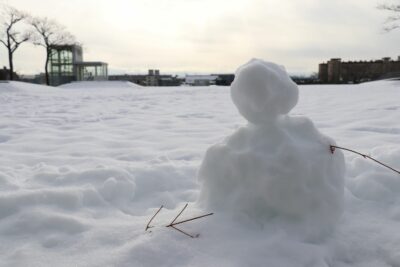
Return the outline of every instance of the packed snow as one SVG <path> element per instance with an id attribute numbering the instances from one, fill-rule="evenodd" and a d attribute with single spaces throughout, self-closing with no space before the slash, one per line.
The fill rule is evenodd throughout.
<path id="1" fill-rule="evenodd" d="M 231 87 L 231 96 L 233 101 L 241 114 L 249 121 L 258 125 L 262 124 L 267 125 L 271 120 L 275 121 L 278 116 L 287 114 L 298 102 L 298 90 L 297 86 L 290 78 L 286 72 L 285 68 L 270 62 L 266 62 L 258 59 L 253 59 L 236 70 L 235 79 Z"/>
<path id="2" fill-rule="evenodd" d="M 359 156 L 344 152 L 345 162 L 343 207 L 332 210 L 342 214 L 327 232 L 314 237 L 303 232 L 319 228 L 313 224 L 306 230 L 298 219 L 281 216 L 292 212 L 314 216 L 308 203 L 318 200 L 340 201 L 340 192 L 334 194 L 326 187 L 336 171 L 330 169 L 333 160 L 341 161 L 339 150 L 333 155 L 321 149 L 334 138 L 337 144 L 366 153 L 400 170 L 400 81 L 380 81 L 356 85 L 329 85 L 299 86 L 299 103 L 287 114 L 297 101 L 275 100 L 283 107 L 276 109 L 277 125 L 271 128 L 263 126 L 266 121 L 248 123 L 241 115 L 247 106 L 237 109 L 231 100 L 229 87 L 175 87 L 161 88 L 135 87 L 93 88 L 89 90 L 84 86 L 75 89 L 46 87 L 13 82 L 0 84 L 0 237 L 0 266 L 307 266 L 400 266 L 400 218 L 399 175 Z M 272 177 L 281 177 L 282 168 L 291 169 L 290 165 L 277 161 L 280 157 L 294 164 L 293 168 L 303 170 L 302 162 L 309 165 L 309 173 L 318 173 L 318 167 L 329 172 L 311 176 L 303 192 L 295 190 L 291 197 L 287 186 L 278 184 L 277 191 L 284 189 L 282 196 L 263 197 L 260 203 L 267 203 L 276 215 L 263 218 L 241 212 L 227 203 L 245 196 L 221 195 L 226 208 L 215 205 L 198 205 L 203 196 L 204 181 L 196 179 L 207 150 L 216 144 L 223 144 L 232 150 L 242 148 L 249 150 L 256 147 L 258 152 L 241 151 L 251 159 L 235 157 L 229 170 L 236 170 L 243 165 L 259 174 L 266 167 L 257 161 L 267 159 L 276 171 Z M 180 218 L 185 219 L 211 212 L 215 215 L 180 225 L 183 230 L 201 236 L 192 239 L 166 226 L 186 204 L 190 204 Z M 221 180 L 232 187 L 232 195 L 252 190 L 238 181 Z M 161 205 L 165 207 L 153 221 L 151 231 L 145 231 L 146 224 Z M 214 164 L 223 170 L 229 158 L 214 158 Z M 284 205 L 299 198 L 299 210 L 293 211 Z M 253 206 L 251 198 L 264 189 L 257 187 L 244 205 Z M 270 140 L 284 141 L 293 135 L 292 140 L 304 139 L 284 145 Z M 300 172 L 296 176 L 301 183 L 308 172 Z M 267 150 L 282 147 L 295 153 Z M 255 111 L 271 110 L 263 106 L 262 101 Z M 310 201 L 302 194 L 311 188 Z M 317 176 L 328 180 L 314 182 Z M 303 159 L 298 159 L 300 151 L 305 154 Z M 254 188 L 259 183 L 247 183 Z M 241 176 L 235 172 L 231 179 Z"/>
<path id="3" fill-rule="evenodd" d="M 95 89 L 97 90 L 106 89 L 110 90 L 115 89 L 121 89 L 125 88 L 128 89 L 141 88 L 143 87 L 139 85 L 128 81 L 79 81 L 61 85 L 60 87 L 66 89 L 79 89 L 83 90 L 88 89 Z"/>
<path id="4" fill-rule="evenodd" d="M 222 143 L 211 147 L 207 152 L 199 173 L 199 179 L 202 184 L 200 199 L 208 208 L 226 212 L 239 212 L 251 217 L 260 223 L 270 223 L 272 219 L 283 218 L 296 226 L 296 233 L 300 230 L 307 236 L 315 236 L 330 229 L 338 220 L 342 214 L 344 189 L 344 158 L 341 151 L 331 154 L 330 145 L 336 144 L 333 140 L 321 134 L 306 116 L 290 116 L 286 114 L 297 104 L 298 94 L 298 87 L 290 78 L 284 68 L 273 63 L 254 59 L 237 70 L 231 89 L 231 96 L 239 111 L 251 123 L 238 129 Z"/>

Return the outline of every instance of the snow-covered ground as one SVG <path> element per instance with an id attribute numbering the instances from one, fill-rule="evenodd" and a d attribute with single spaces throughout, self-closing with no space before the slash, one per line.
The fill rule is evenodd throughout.
<path id="1" fill-rule="evenodd" d="M 14 82 L 0 84 L 0 266 L 280 266 L 284 267 L 299 266 L 400 266 L 400 176 L 359 156 L 344 153 L 346 162 L 344 209 L 342 217 L 331 232 L 317 238 L 307 238 L 294 227 L 285 227 L 273 219 L 266 224 L 260 225 L 245 217 L 233 217 L 218 211 L 212 216 L 185 224 L 180 227 L 191 233 L 199 233 L 201 237 L 193 239 L 164 226 L 170 222 L 188 201 L 189 205 L 181 219 L 215 211 L 201 208 L 195 204 L 201 190 L 196 175 L 207 149 L 247 123 L 231 101 L 229 87 L 172 87 L 143 88 L 121 83 L 111 86 L 91 85 L 78 83 L 60 88 L 50 88 Z M 364 152 L 400 170 L 400 81 L 380 81 L 358 85 L 328 85 L 300 86 L 299 91 L 299 103 L 290 114 L 308 116 L 320 131 L 336 140 L 337 144 Z M 144 231 L 147 222 L 161 205 L 166 206 L 156 218 L 150 231 Z"/>

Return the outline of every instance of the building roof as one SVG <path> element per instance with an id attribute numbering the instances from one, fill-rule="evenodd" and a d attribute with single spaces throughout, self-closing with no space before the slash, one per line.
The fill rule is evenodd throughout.
<path id="1" fill-rule="evenodd" d="M 51 45 L 50 47 L 54 49 L 60 50 L 65 49 L 78 49 L 82 50 L 82 46 L 78 44 L 60 44 L 56 45 Z"/>
<path id="2" fill-rule="evenodd" d="M 214 80 L 218 78 L 218 76 L 214 75 L 186 75 L 185 78 L 186 81 L 207 80 Z"/>
<path id="3" fill-rule="evenodd" d="M 108 65 L 107 63 L 98 61 L 87 61 L 83 62 L 76 62 L 75 65 L 86 66 L 101 66 Z"/>

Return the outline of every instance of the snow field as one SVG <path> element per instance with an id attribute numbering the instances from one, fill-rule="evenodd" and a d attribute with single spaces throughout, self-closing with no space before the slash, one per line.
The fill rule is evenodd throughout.
<path id="1" fill-rule="evenodd" d="M 275 217 L 262 223 L 240 212 L 233 214 L 195 205 L 201 188 L 195 179 L 207 147 L 224 142 L 225 137 L 236 131 L 255 132 L 238 113 L 230 98 L 229 88 L 221 87 L 189 88 L 134 88 L 121 86 L 115 89 L 78 87 L 72 88 L 45 88 L 17 83 L 0 83 L 0 236 L 0 266 L 266 266 L 400 266 L 400 235 L 398 231 L 400 221 L 399 176 L 358 156 L 345 153 L 346 165 L 343 213 L 334 230 L 325 235 L 311 238 L 303 233 L 309 230 L 292 221 Z M 400 169 L 400 104 L 400 83 L 396 81 L 383 81 L 358 85 L 304 86 L 299 87 L 299 102 L 290 116 L 308 116 L 319 131 L 334 138 L 338 145 L 359 150 Z M 181 227 L 188 232 L 201 234 L 199 239 L 191 239 L 177 232 L 163 227 L 170 222 L 188 201 L 189 205 L 181 219 L 215 211 L 214 215 Z M 147 222 L 162 203 L 166 206 L 154 222 L 152 232 L 143 232 Z M 311 224 L 310 231 L 316 228 Z"/>

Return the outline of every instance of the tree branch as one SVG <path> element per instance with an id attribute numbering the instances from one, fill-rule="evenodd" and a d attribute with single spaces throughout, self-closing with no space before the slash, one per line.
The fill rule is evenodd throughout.
<path id="1" fill-rule="evenodd" d="M 335 149 L 339 149 L 354 153 L 355 154 L 359 155 L 367 159 L 369 159 L 391 170 L 395 172 L 400 175 L 400 171 L 393 168 L 389 166 L 388 165 L 381 162 L 376 159 L 373 158 L 365 154 L 363 154 L 354 150 L 346 148 L 333 145 L 330 145 L 330 148 L 332 155 L 335 151 Z"/>
<path id="2" fill-rule="evenodd" d="M 150 226 L 150 225 L 153 220 L 161 210 L 163 207 L 163 205 L 161 205 L 161 206 L 157 211 L 152 217 L 146 226 L 145 231 L 149 230 L 148 229 L 153 227 L 154 226 Z"/>
<path id="3" fill-rule="evenodd" d="M 383 4 L 379 4 L 377 8 L 382 10 L 386 10 L 396 12 L 400 12 L 400 5 L 396 5 L 392 4 L 393 5 Z"/>
<path id="4" fill-rule="evenodd" d="M 400 15 L 398 15 L 400 12 L 400 5 L 396 4 L 381 4 L 377 6 L 378 9 L 391 12 L 394 13 L 396 13 L 396 15 L 389 16 L 384 23 L 386 26 L 383 28 L 385 32 L 389 32 L 400 27 L 400 26 L 398 23 L 400 20 Z M 386 25 L 388 24 L 392 24 L 390 25 Z"/>

